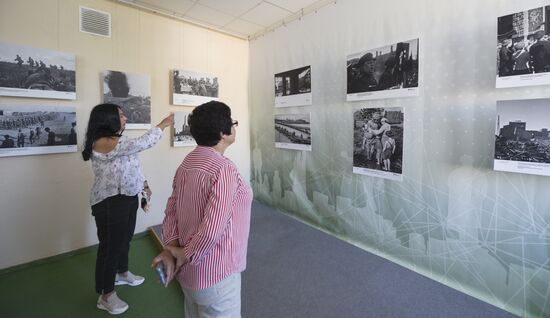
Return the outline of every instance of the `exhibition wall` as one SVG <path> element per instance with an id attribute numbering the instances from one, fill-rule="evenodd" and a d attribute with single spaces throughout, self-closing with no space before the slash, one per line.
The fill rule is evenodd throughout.
<path id="1" fill-rule="evenodd" d="M 0 106 L 12 108 L 32 106 L 59 106 L 75 108 L 79 150 L 80 152 L 91 108 L 102 101 L 102 73 L 111 70 L 146 75 L 151 79 L 151 117 L 153 126 L 171 112 L 190 112 L 193 107 L 173 105 L 171 83 L 173 69 L 180 69 L 216 75 L 219 81 L 219 99 L 231 106 L 233 118 L 239 121 L 237 141 L 225 154 L 234 161 L 245 178 L 250 177 L 250 157 L 248 99 L 248 42 L 244 40 L 112 2 L 99 0 L 19 0 L 15 1 L 0 1 L 0 42 L 70 53 L 76 55 L 76 100 L 68 100 L 0 96 Z M 5 157 L 0 159 L 0 269 L 97 244 L 96 228 L 89 204 L 89 193 L 93 179 L 90 163 L 83 161 L 79 151 L 70 153 Z M 136 232 L 144 232 L 149 226 L 161 223 L 167 198 L 171 194 L 172 178 L 178 166 L 192 147 L 171 148 L 170 129 L 166 129 L 159 144 L 141 154 L 142 169 L 153 191 L 151 211 L 146 214 L 139 210 Z M 110 13 L 112 20 L 112 38 L 103 37 L 79 32 L 79 6 L 87 7 Z M 135 138 L 147 130 L 127 130 L 125 134 Z"/>
<path id="2" fill-rule="evenodd" d="M 303 18 L 250 41 L 250 95 L 252 166 L 252 183 L 256 198 L 339 238 L 449 286 L 519 315 L 538 317 L 550 315 L 550 219 L 549 177 L 530 174 L 493 171 L 498 101 L 549 98 L 550 89 L 547 85 L 495 89 L 497 70 L 497 17 L 548 5 L 547 1 L 532 0 L 448 1 L 427 0 L 409 1 L 397 0 L 381 1 L 340 0 Z M 419 38 L 418 96 L 347 101 L 347 60 L 352 54 Z M 392 109 L 402 130 L 400 176 L 393 178 L 353 173 L 358 146 L 355 136 L 359 128 L 356 115 L 362 108 Z M 304 106 L 276 107 L 280 81 L 274 75 L 311 65 L 311 104 Z M 274 125 L 298 122 L 290 118 L 298 114 L 308 114 L 307 123 L 311 128 L 310 149 L 282 149 L 275 146 L 280 136 Z M 361 116 L 372 116 L 365 110 Z"/>

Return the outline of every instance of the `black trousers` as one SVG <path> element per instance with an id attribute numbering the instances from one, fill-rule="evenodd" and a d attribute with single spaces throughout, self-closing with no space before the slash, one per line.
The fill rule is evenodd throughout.
<path id="1" fill-rule="evenodd" d="M 113 291 L 115 278 L 116 273 L 123 273 L 128 271 L 128 255 L 131 241 L 134 233 L 136 222 L 136 217 L 138 206 L 138 195 L 132 196 L 118 195 L 108 198 L 92 206 L 92 214 L 95 218 L 99 243 L 96 262 L 95 279 L 96 292 L 100 294 L 106 294 Z"/>

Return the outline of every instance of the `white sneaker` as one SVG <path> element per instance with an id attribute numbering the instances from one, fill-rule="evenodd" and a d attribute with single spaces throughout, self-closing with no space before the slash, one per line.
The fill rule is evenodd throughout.
<path id="1" fill-rule="evenodd" d="M 108 300 L 104 300 L 102 296 L 100 295 L 98 300 L 97 303 L 97 308 L 108 311 L 110 314 L 115 315 L 123 313 L 129 308 L 128 304 L 120 299 L 114 291 L 107 299 Z"/>
<path id="2" fill-rule="evenodd" d="M 124 285 L 137 286 L 143 283 L 145 279 L 146 278 L 136 275 L 135 275 L 129 271 L 128 271 L 126 276 L 121 275 L 117 273 L 115 279 L 115 285 L 119 286 L 120 285 Z"/>

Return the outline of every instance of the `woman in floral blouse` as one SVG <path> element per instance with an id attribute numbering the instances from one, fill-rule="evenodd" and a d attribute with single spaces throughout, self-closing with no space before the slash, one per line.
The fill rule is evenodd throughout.
<path id="1" fill-rule="evenodd" d="M 145 278 L 132 274 L 128 269 L 128 257 L 129 247 L 135 228 L 138 203 L 138 193 L 144 190 L 151 195 L 148 185 L 141 171 L 138 153 L 155 145 L 161 138 L 163 129 L 173 124 L 173 115 L 168 116 L 157 125 L 138 138 L 132 139 L 122 135 L 125 127 L 126 117 L 119 106 L 112 104 L 101 104 L 94 107 L 90 115 L 84 148 L 82 153 L 84 161 L 91 160 L 94 177 L 94 182 L 91 192 L 90 202 L 92 209 L 92 214 L 95 218 L 99 243 L 96 265 L 95 278 L 96 292 L 100 295 L 96 306 L 113 314 L 118 314 L 128 310 L 128 305 L 118 297 L 114 291 L 114 285 L 125 285 L 136 286 L 142 284 Z"/>

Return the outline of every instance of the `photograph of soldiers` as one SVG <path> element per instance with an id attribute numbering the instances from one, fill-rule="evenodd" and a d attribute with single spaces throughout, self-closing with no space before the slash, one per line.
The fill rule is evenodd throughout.
<path id="1" fill-rule="evenodd" d="M 275 131 L 275 144 L 277 148 L 282 148 L 300 150 L 306 150 L 311 151 L 311 130 L 310 113 L 305 114 L 287 114 L 275 115 L 274 121 Z"/>
<path id="2" fill-rule="evenodd" d="M 174 125 L 172 129 L 172 147 L 178 147 L 195 146 L 196 143 L 190 132 L 190 127 L 188 123 L 188 117 L 191 112 L 174 112 Z"/>
<path id="3" fill-rule="evenodd" d="M 0 43 L 0 95 L 9 96 L 67 99 L 76 99 L 75 70 L 75 56 L 71 54 L 43 49 L 29 47 L 11 44 Z"/>
<path id="4" fill-rule="evenodd" d="M 3 140 L 0 146 L 0 156 L 26 155 L 65 152 L 71 152 L 76 151 L 77 140 L 76 133 L 76 112 L 74 108 L 66 107 L 16 106 L 18 107 L 4 106 L 0 108 L 0 136 L 3 136 Z M 64 149 L 54 146 L 75 146 Z M 50 151 L 48 148 L 56 148 Z"/>
<path id="5" fill-rule="evenodd" d="M 533 99 L 529 100 L 517 100 L 497 101 L 497 123 L 495 135 L 495 151 L 494 156 L 495 162 L 495 170 L 533 174 L 546 175 L 550 175 L 550 137 L 549 133 L 550 125 L 550 99 Z"/>
<path id="6" fill-rule="evenodd" d="M 193 106 L 205 102 L 218 99 L 218 94 L 219 88 L 218 77 L 189 71 L 179 70 L 174 70 L 173 73 L 172 85 L 173 91 L 173 105 L 189 105 Z"/>
<path id="7" fill-rule="evenodd" d="M 393 107 L 391 108 L 363 108 L 354 112 L 354 140 L 353 169 L 355 173 L 371 175 L 397 180 L 401 180 L 403 151 L 403 123 L 404 117 L 402 107 Z"/>
<path id="8" fill-rule="evenodd" d="M 410 41 L 399 42 L 386 46 L 354 54 L 348 56 L 347 61 L 347 88 L 348 100 L 357 100 L 366 99 L 373 94 L 361 94 L 361 93 L 391 90 L 405 90 L 413 92 L 412 88 L 418 88 L 419 44 L 419 39 L 409 40 Z M 386 97 L 393 97 L 391 93 Z M 360 98 L 364 95 L 366 98 Z"/>
<path id="9" fill-rule="evenodd" d="M 151 84 L 150 77 L 145 75 L 140 75 L 108 70 L 103 73 L 103 103 L 112 103 L 121 106 L 124 113 L 127 118 L 126 129 L 149 129 L 151 126 Z"/>
<path id="10" fill-rule="evenodd" d="M 543 76 L 532 76 L 532 74 L 545 73 L 550 73 L 550 34 L 549 36 L 550 25 L 548 19 L 548 15 L 550 11 L 550 6 L 544 6 L 504 16 L 498 17 L 497 52 L 497 87 L 509 87 L 550 84 L 550 74 Z"/>

